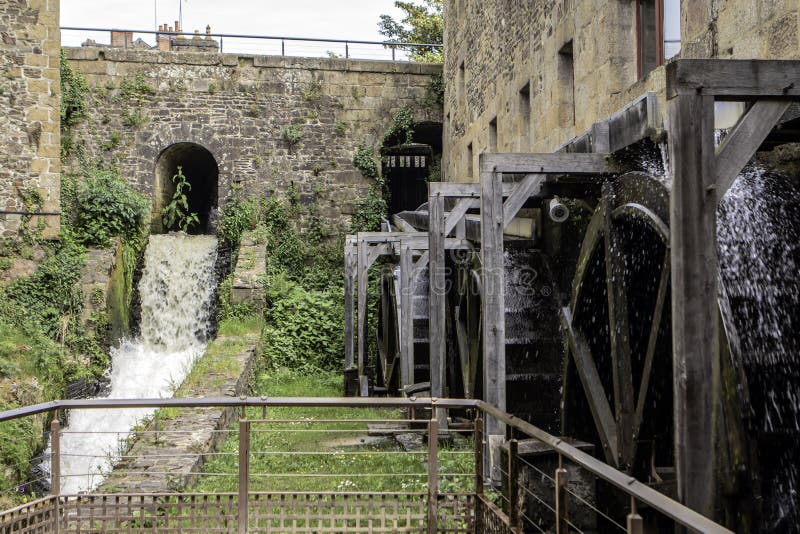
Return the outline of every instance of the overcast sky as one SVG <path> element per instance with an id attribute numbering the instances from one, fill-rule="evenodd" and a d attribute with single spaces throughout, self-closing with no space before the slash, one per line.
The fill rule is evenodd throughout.
<path id="1" fill-rule="evenodd" d="M 377 41 L 385 39 L 378 33 L 377 26 L 380 14 L 389 14 L 399 19 L 401 12 L 393 6 L 395 0 L 183 0 L 183 29 L 190 33 L 196 29 L 204 32 L 208 23 L 215 33 L 301 37 L 314 37 Z M 167 23 L 172 26 L 178 18 L 179 0 L 61 0 L 61 25 L 75 27 L 118 28 L 152 30 L 156 29 L 156 9 L 159 24 Z M 62 32 L 62 43 L 66 46 L 77 46 L 91 36 L 100 43 L 109 41 L 106 34 L 91 35 L 87 32 Z M 296 55 L 313 55 L 314 50 L 323 53 L 327 49 L 337 53 L 345 53 L 331 45 L 287 44 L 287 55 L 295 47 Z M 261 51 L 257 42 L 236 42 L 232 39 L 224 43 L 225 51 Z M 275 51 L 263 50 L 263 54 Z"/>

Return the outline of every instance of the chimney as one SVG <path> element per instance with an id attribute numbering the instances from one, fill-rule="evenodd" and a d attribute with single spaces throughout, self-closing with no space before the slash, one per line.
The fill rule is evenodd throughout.
<path id="1" fill-rule="evenodd" d="M 206 27 L 206 39 L 209 40 L 211 39 L 211 27 L 212 26 L 208 25 Z"/>
<path id="2" fill-rule="evenodd" d="M 175 23 L 175 32 L 177 33 L 181 33 L 181 30 L 179 25 L 179 21 L 176 20 Z"/>

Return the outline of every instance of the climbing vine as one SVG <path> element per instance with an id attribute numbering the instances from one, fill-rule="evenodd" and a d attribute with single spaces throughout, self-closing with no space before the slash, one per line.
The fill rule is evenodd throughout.
<path id="1" fill-rule="evenodd" d="M 382 139 L 381 148 L 386 148 L 397 145 L 406 144 L 413 142 L 414 127 L 414 117 L 413 112 L 410 107 L 404 106 L 395 115 L 391 124 Z"/>
<path id="2" fill-rule="evenodd" d="M 357 146 L 354 156 L 353 163 L 363 176 L 371 181 L 367 196 L 357 201 L 355 210 L 351 220 L 351 232 L 374 231 L 380 228 L 381 219 L 387 215 L 388 209 L 387 193 L 384 180 L 381 176 L 375 159 L 373 149 L 365 143 L 361 143 Z"/>

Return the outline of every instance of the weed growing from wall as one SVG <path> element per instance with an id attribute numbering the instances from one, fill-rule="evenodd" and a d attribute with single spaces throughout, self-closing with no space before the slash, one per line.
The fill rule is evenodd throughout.
<path id="1" fill-rule="evenodd" d="M 177 173 L 171 178 L 176 188 L 170 201 L 163 209 L 161 214 L 164 227 L 169 230 L 177 229 L 186 232 L 191 228 L 199 224 L 199 218 L 197 213 L 189 211 L 188 199 L 186 191 L 191 191 L 191 185 L 182 171 L 182 166 L 177 166 Z"/>

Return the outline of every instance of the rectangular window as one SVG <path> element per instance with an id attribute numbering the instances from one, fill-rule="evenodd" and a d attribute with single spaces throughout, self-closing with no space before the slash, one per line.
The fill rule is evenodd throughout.
<path id="1" fill-rule="evenodd" d="M 558 76 L 560 88 L 561 105 L 559 118 L 562 126 L 575 126 L 574 78 L 573 40 L 569 40 L 559 51 L 558 62 Z"/>
<path id="2" fill-rule="evenodd" d="M 469 177 L 472 178 L 473 176 L 473 144 L 469 143 L 467 147 L 467 172 Z"/>
<path id="3" fill-rule="evenodd" d="M 489 123 L 489 152 L 493 153 L 497 153 L 498 145 L 498 140 L 497 133 L 498 135 L 497 124 L 497 119 L 495 116 Z"/>
<path id="4" fill-rule="evenodd" d="M 637 64 L 639 77 L 645 77 L 651 71 L 679 53 L 681 45 L 680 28 L 680 0 L 636 0 L 637 52 Z"/>
<path id="5" fill-rule="evenodd" d="M 457 83 L 457 92 L 458 98 L 460 103 L 464 103 L 466 91 L 465 74 L 465 63 L 462 61 L 459 67 Z"/>
<path id="6" fill-rule="evenodd" d="M 530 151 L 531 106 L 530 99 L 530 81 L 519 90 L 519 103 L 520 125 L 518 149 L 521 153 Z"/>

